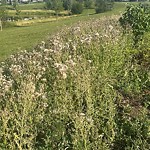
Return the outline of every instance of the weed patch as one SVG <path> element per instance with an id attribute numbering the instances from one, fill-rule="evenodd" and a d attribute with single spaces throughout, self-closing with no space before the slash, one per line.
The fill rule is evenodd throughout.
<path id="1" fill-rule="evenodd" d="M 149 69 L 144 67 L 133 60 L 131 39 L 127 38 L 128 36 L 122 36 L 122 31 L 119 25 L 117 16 L 112 17 L 103 17 L 97 20 L 93 19 L 85 22 L 80 22 L 73 26 L 65 28 L 54 36 L 52 36 L 46 41 L 41 42 L 33 51 L 24 51 L 12 56 L 6 61 L 1 63 L 0 74 L 0 148 L 5 149 L 65 149 L 80 150 L 84 149 L 105 150 L 119 149 L 126 150 L 136 150 L 140 149 L 149 150 L 149 102 Z M 144 50 L 148 48 L 144 43 L 140 46 Z"/>

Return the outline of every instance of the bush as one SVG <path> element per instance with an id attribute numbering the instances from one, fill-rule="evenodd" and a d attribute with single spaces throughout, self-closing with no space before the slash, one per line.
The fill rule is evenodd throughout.
<path id="1" fill-rule="evenodd" d="M 77 2 L 73 4 L 71 10 L 72 14 L 81 14 L 83 11 L 83 5 L 81 3 Z"/>
<path id="2" fill-rule="evenodd" d="M 2 23 L 4 28 L 14 27 L 15 25 L 15 23 L 13 22 L 8 22 L 6 21 Z"/>
<path id="3" fill-rule="evenodd" d="M 71 10 L 72 2 L 71 0 L 63 0 L 63 6 L 65 10 Z"/>
<path id="4" fill-rule="evenodd" d="M 127 6 L 126 10 L 122 16 L 119 20 L 121 25 L 125 31 L 129 30 L 130 29 L 132 30 L 133 38 L 133 42 L 134 46 L 138 46 L 136 45 L 140 42 L 138 41 L 142 41 L 142 40 L 144 33 L 149 31 L 150 29 L 150 9 L 149 5 L 147 5 L 139 4 L 138 6 L 132 5 Z"/>
<path id="5" fill-rule="evenodd" d="M 103 12 L 111 10 L 113 8 L 113 4 L 112 0 L 96 0 L 96 8 L 95 9 L 96 13 L 103 13 Z"/>
<path id="6" fill-rule="evenodd" d="M 91 0 L 85 0 L 84 5 L 85 7 L 90 9 L 90 7 L 91 9 L 93 5 L 93 1 Z"/>
<path id="7" fill-rule="evenodd" d="M 104 3 L 100 4 L 100 5 L 96 7 L 95 11 L 97 12 L 95 13 L 102 13 L 106 11 L 106 5 L 107 4 Z"/>

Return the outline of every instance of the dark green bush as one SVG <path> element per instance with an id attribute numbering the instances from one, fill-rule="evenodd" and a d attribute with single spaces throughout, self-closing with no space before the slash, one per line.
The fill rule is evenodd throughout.
<path id="1" fill-rule="evenodd" d="M 92 8 L 93 4 L 93 0 L 85 0 L 84 4 L 85 8 L 90 8 L 88 9 Z"/>
<path id="2" fill-rule="evenodd" d="M 125 32 L 131 29 L 131 31 L 133 35 L 133 42 L 134 46 L 138 46 L 137 45 L 141 40 L 142 42 L 142 39 L 144 35 L 144 33 L 150 31 L 150 9 L 149 5 L 148 5 L 139 4 L 139 5 L 135 6 L 137 5 L 131 5 L 127 6 L 126 10 L 123 14 L 121 18 L 119 19 L 120 23 L 123 28 Z"/>
<path id="3" fill-rule="evenodd" d="M 63 0 L 63 6 L 65 10 L 71 10 L 72 4 L 72 0 Z"/>
<path id="4" fill-rule="evenodd" d="M 110 11 L 113 7 L 113 1 L 111 0 L 96 0 L 96 4 L 95 2 L 96 8 L 95 9 L 96 13 L 102 13 L 106 11 Z"/>
<path id="5" fill-rule="evenodd" d="M 81 3 L 77 2 L 76 2 L 74 3 L 73 4 L 71 10 L 72 14 L 81 14 L 83 11 L 83 5 Z"/>
<path id="6" fill-rule="evenodd" d="M 8 22 L 4 21 L 6 22 L 2 22 L 3 28 L 8 28 L 16 26 L 15 25 L 15 23 L 13 22 Z"/>

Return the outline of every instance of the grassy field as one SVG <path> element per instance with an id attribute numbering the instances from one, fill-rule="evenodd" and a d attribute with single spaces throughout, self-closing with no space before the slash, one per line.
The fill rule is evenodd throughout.
<path id="1" fill-rule="evenodd" d="M 69 18 L 51 22 L 42 23 L 38 23 L 30 24 L 24 27 L 18 27 L 6 28 L 1 32 L 0 33 L 0 60 L 4 60 L 6 58 L 10 55 L 18 51 L 26 49 L 31 49 L 38 44 L 41 40 L 45 39 L 45 37 L 66 25 L 70 25 L 78 21 L 84 20 L 88 20 L 91 18 L 98 18 L 105 15 L 118 14 L 125 8 L 125 3 L 117 3 L 113 11 L 102 14 L 95 14 L 95 12 L 93 9 L 85 10 L 84 10 L 83 14 L 79 15 L 75 17 L 73 16 Z M 25 9 L 29 9 L 30 8 L 25 8 L 30 6 L 23 5 L 22 7 Z M 33 5 L 31 5 L 32 7 L 29 7 L 33 9 L 33 6 L 36 7 Z M 41 6 L 43 4 L 37 4 Z"/>

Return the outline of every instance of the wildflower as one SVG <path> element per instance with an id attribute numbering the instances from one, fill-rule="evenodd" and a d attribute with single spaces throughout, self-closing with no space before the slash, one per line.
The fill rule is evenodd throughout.
<path id="1" fill-rule="evenodd" d="M 41 93 L 37 92 L 35 92 L 35 95 L 37 98 L 41 96 Z M 33 96 L 34 98 L 34 95 Z"/>
<path id="2" fill-rule="evenodd" d="M 95 36 L 99 36 L 99 35 L 98 31 L 96 34 L 95 32 Z"/>
<path id="3" fill-rule="evenodd" d="M 66 65 L 61 65 L 60 69 L 59 67 L 59 72 L 62 74 L 66 72 L 68 68 Z"/>
<path id="4" fill-rule="evenodd" d="M 46 52 L 49 52 L 49 49 L 45 49 L 42 51 Z"/>
<path id="5" fill-rule="evenodd" d="M 72 56 L 70 54 L 68 58 L 71 59 L 72 59 Z"/>
<path id="6" fill-rule="evenodd" d="M 65 62 L 70 63 L 68 64 L 72 66 L 70 67 L 73 67 L 77 64 L 71 59 L 70 60 Z"/>
<path id="7" fill-rule="evenodd" d="M 42 99 L 46 99 L 46 95 L 44 93 L 42 96 Z"/>
<path id="8" fill-rule="evenodd" d="M 39 80 L 42 76 L 39 72 L 36 76 L 36 79 Z"/>
<path id="9" fill-rule="evenodd" d="M 79 116 L 85 116 L 85 113 L 80 113 Z"/>
<path id="10" fill-rule="evenodd" d="M 44 71 L 46 71 L 45 67 L 42 67 L 42 71 L 46 72 Z"/>
<path id="11" fill-rule="evenodd" d="M 22 72 L 22 67 L 19 65 L 11 65 L 10 69 L 11 73 L 16 74 L 21 74 Z"/>
<path id="12" fill-rule="evenodd" d="M 47 108 L 48 106 L 48 104 L 47 103 L 43 103 L 43 107 Z"/>
<path id="13" fill-rule="evenodd" d="M 62 76 L 63 79 L 66 79 L 67 77 L 66 70 L 67 72 L 68 68 L 65 64 L 55 63 L 54 65 L 58 70 Z"/>
<path id="14" fill-rule="evenodd" d="M 92 60 L 88 60 L 89 63 L 92 63 Z"/>
<path id="15" fill-rule="evenodd" d="M 43 78 L 42 81 L 45 82 L 48 80 L 45 78 Z"/>
<path id="16" fill-rule="evenodd" d="M 109 25 L 109 27 L 110 33 L 113 29 L 113 26 L 111 25 Z"/>
<path id="17" fill-rule="evenodd" d="M 65 79 L 67 78 L 67 75 L 64 71 L 62 74 L 62 78 Z"/>
<path id="18" fill-rule="evenodd" d="M 80 27 L 77 27 L 73 28 L 73 33 L 76 34 L 80 32 L 80 30 L 81 32 Z"/>
<path id="19" fill-rule="evenodd" d="M 62 65 L 58 63 L 56 63 L 53 65 L 57 68 Z"/>
<path id="20" fill-rule="evenodd" d="M 72 47 L 72 50 L 76 50 L 76 46 L 74 44 Z"/>
<path id="21" fill-rule="evenodd" d="M 32 61 L 33 65 L 36 65 L 36 61 Z"/>
<path id="22" fill-rule="evenodd" d="M 24 50 L 24 53 L 27 53 L 27 50 Z"/>
<path id="23" fill-rule="evenodd" d="M 44 45 L 46 44 L 45 41 L 42 41 L 41 44 Z"/>
<path id="24" fill-rule="evenodd" d="M 92 123 L 93 121 L 92 117 L 87 117 L 86 119 L 88 123 Z"/>
<path id="25" fill-rule="evenodd" d="M 32 82 L 31 82 L 26 85 L 27 91 L 31 91 L 29 92 L 34 93 L 36 88 L 34 83 Z"/>
<path id="26" fill-rule="evenodd" d="M 104 36 L 104 37 L 108 38 L 109 37 L 106 33 Z"/>

